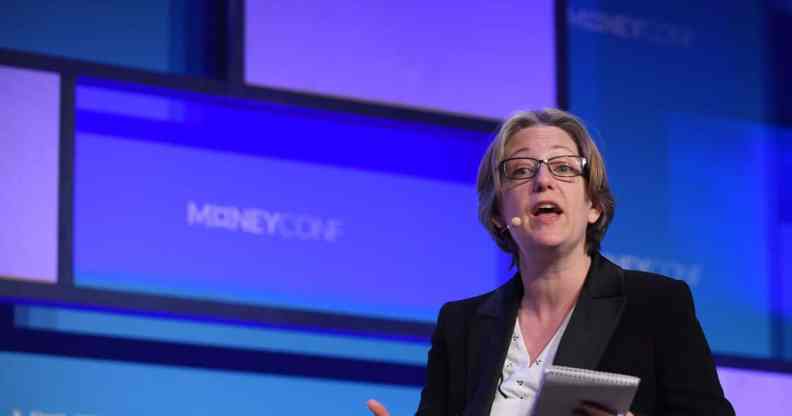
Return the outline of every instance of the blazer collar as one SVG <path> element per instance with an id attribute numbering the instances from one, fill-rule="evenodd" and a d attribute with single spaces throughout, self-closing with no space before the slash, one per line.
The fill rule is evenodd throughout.
<path id="1" fill-rule="evenodd" d="M 579 309 L 581 300 L 589 301 L 595 299 L 623 298 L 623 270 L 598 253 L 592 255 L 592 261 L 579 297 L 575 312 Z M 494 291 L 482 303 L 477 310 L 478 315 L 497 318 L 516 311 L 515 307 L 519 307 L 523 292 L 523 288 L 520 274 L 516 273 L 511 279 Z"/>
<path id="2" fill-rule="evenodd" d="M 623 288 L 623 270 L 600 255 L 595 254 L 570 321 L 561 340 L 554 364 L 591 369 L 596 368 L 620 318 L 624 303 Z M 465 415 L 488 415 L 510 339 L 523 293 L 522 281 L 518 272 L 506 283 L 494 291 L 478 306 L 474 333 L 470 340 L 468 362 L 472 363 L 468 376 L 471 382 L 468 393 L 472 400 L 465 410 Z"/>
<path id="3" fill-rule="evenodd" d="M 595 369 L 598 365 L 608 343 L 621 317 L 625 302 L 623 287 L 624 270 L 597 253 L 592 258 L 591 266 L 574 311 L 559 345 L 554 364 L 590 369 Z"/>
<path id="4" fill-rule="evenodd" d="M 514 276 L 496 290 L 482 302 L 477 311 L 477 315 L 497 318 L 514 311 L 515 307 L 519 306 L 523 293 L 523 288 L 520 274 L 516 273 Z"/>
<path id="5" fill-rule="evenodd" d="M 512 334 L 523 290 L 520 274 L 516 274 L 509 281 L 494 291 L 479 305 L 471 329 L 471 334 L 468 339 L 467 358 L 469 364 L 467 378 L 468 382 L 467 389 L 468 404 L 465 408 L 464 416 L 485 416 L 489 414 L 497 385 L 498 378 L 501 373 L 508 343 Z"/>

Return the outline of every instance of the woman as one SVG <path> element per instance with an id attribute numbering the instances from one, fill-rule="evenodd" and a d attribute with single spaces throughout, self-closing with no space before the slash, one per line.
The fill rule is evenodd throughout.
<path id="1" fill-rule="evenodd" d="M 621 269 L 599 254 L 600 243 L 614 214 L 614 204 L 601 154 L 580 121 L 559 109 L 517 113 L 505 122 L 481 161 L 477 183 L 480 219 L 500 247 L 511 254 L 519 271 L 509 282 L 492 292 L 477 297 L 449 303 L 441 308 L 429 355 L 426 381 L 417 415 L 526 415 L 535 400 L 544 367 L 554 364 L 633 375 L 642 378 L 629 414 L 639 415 L 734 415 L 733 409 L 723 394 L 710 351 L 694 312 L 690 290 L 684 282 L 653 274 Z M 598 403 L 581 403 L 578 413 L 595 416 L 615 414 Z M 387 411 L 374 400 L 368 406 L 375 415 L 387 415 Z"/>

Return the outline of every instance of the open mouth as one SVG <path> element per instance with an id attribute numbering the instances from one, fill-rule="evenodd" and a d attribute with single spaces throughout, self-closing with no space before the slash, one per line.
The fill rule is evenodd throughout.
<path id="1" fill-rule="evenodd" d="M 535 205 L 532 211 L 532 215 L 537 217 L 544 216 L 555 215 L 559 215 L 563 213 L 563 211 L 557 204 L 550 202 L 543 202 Z"/>

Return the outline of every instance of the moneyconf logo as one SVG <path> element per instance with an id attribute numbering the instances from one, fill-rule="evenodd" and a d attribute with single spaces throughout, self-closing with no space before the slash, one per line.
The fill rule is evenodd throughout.
<path id="1" fill-rule="evenodd" d="M 187 222 L 188 226 L 200 226 L 208 228 L 215 228 L 270 237 L 309 241 L 317 241 L 333 243 L 339 240 L 342 234 L 342 222 L 334 218 L 324 218 L 314 215 L 285 212 L 256 208 L 241 208 L 236 206 L 207 203 L 200 204 L 193 201 L 188 201 L 186 206 Z"/>
<path id="2" fill-rule="evenodd" d="M 685 263 L 674 260 L 651 258 L 619 253 L 604 253 L 606 257 L 623 268 L 638 270 L 656 273 L 683 280 L 693 288 L 699 285 L 702 279 L 703 273 L 703 269 L 701 265 L 697 264 Z"/>
<path id="3" fill-rule="evenodd" d="M 598 10 L 578 7 L 570 7 L 567 12 L 567 21 L 573 27 L 588 31 L 612 36 L 624 39 L 646 42 L 654 44 L 675 47 L 691 47 L 695 38 L 695 33 L 692 27 L 662 22 L 646 18 L 619 13 L 611 13 Z"/>

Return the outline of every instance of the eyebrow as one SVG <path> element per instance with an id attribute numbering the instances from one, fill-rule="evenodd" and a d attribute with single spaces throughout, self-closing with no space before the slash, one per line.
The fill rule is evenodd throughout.
<path id="1" fill-rule="evenodd" d="M 571 155 L 577 155 L 577 151 L 574 151 L 568 147 L 563 145 L 555 145 L 550 148 L 550 150 L 552 150 L 559 149 L 569 151 Z M 507 157 L 514 157 L 519 154 L 525 151 L 526 151 L 530 150 L 526 147 L 523 147 L 518 149 L 510 155 Z"/>

